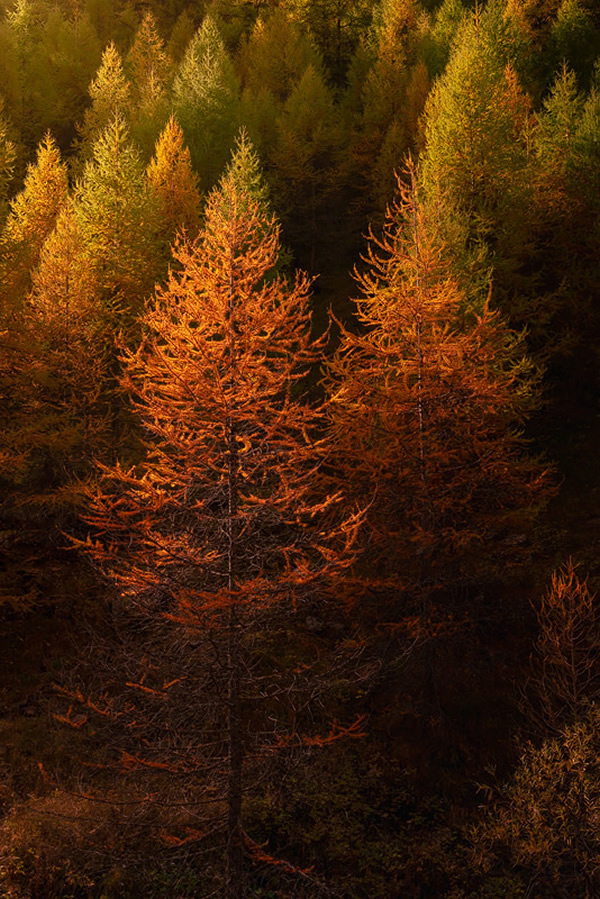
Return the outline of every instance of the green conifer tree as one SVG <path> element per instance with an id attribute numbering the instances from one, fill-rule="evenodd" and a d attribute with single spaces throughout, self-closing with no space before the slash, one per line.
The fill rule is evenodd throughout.
<path id="1" fill-rule="evenodd" d="M 494 267 L 498 298 L 508 304 L 507 311 L 511 314 L 510 304 L 522 288 L 518 274 L 528 256 L 533 230 L 533 201 L 530 145 L 532 125 L 529 99 L 522 89 L 515 71 L 506 61 L 510 53 L 512 34 L 497 4 L 493 4 L 482 13 L 478 10 L 465 22 L 446 69 L 431 91 L 425 107 L 425 146 L 422 157 L 422 173 L 425 201 L 437 217 L 446 243 L 454 254 L 465 288 L 472 280 L 476 285 L 474 293 L 480 293 L 479 285 L 487 279 L 490 265 Z"/>
<path id="2" fill-rule="evenodd" d="M 169 102 L 167 89 L 171 72 L 172 64 L 165 50 L 164 42 L 159 36 L 155 20 L 151 13 L 147 11 L 136 34 L 135 40 L 126 57 L 125 66 L 131 86 L 132 100 L 132 108 L 130 116 L 130 127 L 132 138 L 141 149 L 146 159 L 150 157 L 160 131 L 164 128 L 168 117 Z"/>
<path id="3" fill-rule="evenodd" d="M 505 204 L 512 214 L 516 196 L 522 188 L 527 161 L 527 153 L 522 117 L 514 107 L 511 87 L 501 49 L 486 28 L 487 19 L 478 15 L 466 23 L 446 70 L 435 86 L 426 107 L 426 145 L 423 158 L 423 179 L 427 194 L 431 197 L 444 191 L 454 208 L 469 218 L 473 237 L 486 239 L 502 226 L 502 208 Z"/>
<path id="4" fill-rule="evenodd" d="M 434 15 L 431 29 L 424 48 L 424 56 L 428 69 L 430 77 L 433 78 L 443 73 L 449 58 L 452 45 L 465 17 L 466 9 L 462 0 L 443 0 Z"/>
<path id="5" fill-rule="evenodd" d="M 112 40 L 104 50 L 100 66 L 88 89 L 92 103 L 85 113 L 83 121 L 78 130 L 77 150 L 80 170 L 85 162 L 92 157 L 94 144 L 107 126 L 118 116 L 127 121 L 131 108 L 131 89 L 126 79 L 121 56 Z"/>
<path id="6" fill-rule="evenodd" d="M 15 142 L 10 138 L 10 127 L 6 118 L 3 113 L 4 104 L 0 96 L 0 229 L 2 229 L 9 207 L 9 201 L 15 170 L 15 165 L 17 157 L 17 150 Z"/>
<path id="7" fill-rule="evenodd" d="M 562 0 L 555 19 L 551 26 L 548 51 L 552 58 L 555 69 L 564 63 L 577 75 L 579 85 L 583 88 L 587 88 L 591 80 L 594 62 L 600 51 L 600 38 L 591 16 L 579 0 Z"/>
<path id="8" fill-rule="evenodd" d="M 276 204 L 284 217 L 292 241 L 306 253 L 310 270 L 315 272 L 317 244 L 322 236 L 320 218 L 327 202 L 337 185 L 339 154 L 342 136 L 339 116 L 332 93 L 319 70 L 310 65 L 292 91 L 279 118 L 277 142 L 270 152 L 270 161 L 274 168 L 274 177 Z"/>
<path id="9" fill-rule="evenodd" d="M 35 114 L 38 110 L 38 105 L 34 102 L 32 94 L 32 63 L 35 59 L 36 44 L 39 40 L 41 22 L 43 21 L 42 9 L 30 0 L 17 0 L 6 15 L 6 63 L 5 70 L 8 76 L 1 84 L 11 119 L 15 122 L 27 144 L 36 145 L 42 133 Z"/>
<path id="10" fill-rule="evenodd" d="M 186 142 L 190 149 L 192 163 L 199 177 L 202 189 L 209 189 L 216 183 L 227 162 L 239 124 L 239 82 L 216 25 L 210 17 L 206 17 L 190 44 L 176 74 L 173 87 L 173 107 L 176 118 L 183 130 Z"/>
<path id="11" fill-rule="evenodd" d="M 156 256 L 158 227 L 155 199 L 149 195 L 144 166 L 139 154 L 130 141 L 127 128 L 122 118 L 117 115 L 100 135 L 93 147 L 92 157 L 87 163 L 75 192 L 75 208 L 79 230 L 89 264 L 93 266 L 106 303 L 121 311 L 127 321 L 131 322 L 140 311 L 143 300 L 152 288 L 159 261 Z"/>
<path id="12" fill-rule="evenodd" d="M 558 386 L 570 392 L 575 384 L 582 397 L 590 392 L 589 386 L 598 368 L 596 345 L 600 327 L 597 254 L 600 174 L 600 143 L 597 130 L 600 122 L 600 103 L 595 88 L 587 97 L 578 90 L 576 75 L 563 65 L 536 119 L 537 126 L 533 134 L 532 149 L 536 167 L 536 207 L 538 234 L 536 245 L 535 266 L 538 276 L 537 314 L 529 326 L 533 345 L 548 365 Z"/>
<path id="13" fill-rule="evenodd" d="M 56 7 L 49 10 L 30 62 L 31 109 L 42 130 L 51 130 L 61 147 L 68 147 L 77 135 L 75 123 L 82 120 L 89 101 L 88 88 L 101 61 L 101 46 L 87 14 L 79 15 L 75 18 L 67 18 L 63 11 Z"/>
<path id="14" fill-rule="evenodd" d="M 291 91 L 309 65 L 322 69 L 321 61 L 306 32 L 302 31 L 298 22 L 293 19 L 288 10 L 283 7 L 277 7 L 267 15 L 258 19 L 247 39 L 243 42 L 238 54 L 238 65 L 243 87 L 255 95 L 266 89 L 283 105 Z"/>
<path id="15" fill-rule="evenodd" d="M 421 48 L 429 26 L 428 17 L 417 0 L 391 1 L 382 5 L 370 34 L 369 67 L 354 89 L 358 88 L 357 109 L 351 122 L 350 153 L 351 166 L 349 177 L 360 184 L 361 192 L 367 195 L 365 205 L 370 213 L 380 217 L 394 193 L 396 184 L 395 172 L 409 149 L 414 146 L 417 134 L 417 125 L 429 88 L 429 80 L 423 64 L 420 60 Z"/>
<path id="16" fill-rule="evenodd" d="M 196 31 L 193 20 L 191 16 L 189 6 L 186 6 L 178 16 L 174 24 L 167 46 L 167 52 L 169 57 L 176 66 L 180 64 L 187 49 Z"/>

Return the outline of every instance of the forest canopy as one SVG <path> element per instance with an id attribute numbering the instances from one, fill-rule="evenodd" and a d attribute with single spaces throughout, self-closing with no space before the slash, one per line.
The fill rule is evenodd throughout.
<path id="1" fill-rule="evenodd" d="M 594 753 L 598 721 L 597 592 L 600 587 L 597 448 L 600 323 L 600 14 L 592 0 L 264 0 L 148 0 L 0 0 L 0 628 L 5 781 L 0 812 L 0 893 L 13 897 L 377 897 L 596 896 L 600 780 Z"/>

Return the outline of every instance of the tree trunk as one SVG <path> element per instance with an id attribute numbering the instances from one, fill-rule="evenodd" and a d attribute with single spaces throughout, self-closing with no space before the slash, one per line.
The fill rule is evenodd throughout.
<path id="1" fill-rule="evenodd" d="M 241 831 L 242 781 L 243 747 L 241 703 L 241 684 L 237 611 L 232 603 L 230 614 L 229 652 L 228 719 L 229 756 L 228 761 L 228 809 L 226 867 L 226 886 L 225 893 L 226 899 L 243 899 L 243 855 Z"/>
<path id="2" fill-rule="evenodd" d="M 228 516 L 227 523 L 228 545 L 228 590 L 230 606 L 229 611 L 228 635 L 228 780 L 227 803 L 228 807 L 225 894 L 226 899 L 243 899 L 243 854 L 241 832 L 243 745 L 241 695 L 241 669 L 240 624 L 235 594 L 237 583 L 237 529 L 238 501 L 237 478 L 238 460 L 235 421 L 230 417 L 227 424 L 228 488 Z M 236 301 L 233 278 L 234 264 L 233 254 L 230 263 L 230 272 L 228 321 L 229 359 L 231 384 L 235 382 L 237 355 L 234 314 Z"/>

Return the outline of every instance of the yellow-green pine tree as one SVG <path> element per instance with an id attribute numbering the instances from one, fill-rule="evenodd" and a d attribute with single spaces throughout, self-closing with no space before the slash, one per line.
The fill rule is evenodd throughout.
<path id="1" fill-rule="evenodd" d="M 83 121 L 78 128 L 79 135 L 76 144 L 78 164 L 75 168 L 78 173 L 82 170 L 83 164 L 92 157 L 94 144 L 104 130 L 112 122 L 116 114 L 127 120 L 131 109 L 131 89 L 126 79 L 121 56 L 112 40 L 104 50 L 100 66 L 89 87 L 91 106 L 86 110 Z"/>
<path id="2" fill-rule="evenodd" d="M 132 137 L 140 147 L 145 157 L 150 157 L 159 134 L 167 121 L 169 102 L 167 90 L 172 67 L 172 64 L 165 50 L 164 42 L 159 35 L 153 14 L 147 11 L 138 30 L 133 44 L 126 57 L 125 66 L 131 86 L 132 100 L 132 108 L 130 118 L 130 126 Z"/>
<path id="3" fill-rule="evenodd" d="M 203 187 L 212 189 L 226 166 L 239 125 L 240 84 L 231 60 L 213 18 L 207 16 L 193 38 L 178 69 L 173 86 L 173 111 L 183 130 L 186 142 L 190 150 L 193 166 L 199 177 Z"/>
<path id="4" fill-rule="evenodd" d="M 106 303 L 124 316 L 123 322 L 133 323 L 141 309 L 143 301 L 151 290 L 156 276 L 162 264 L 157 255 L 157 218 L 154 197 L 150 195 L 143 163 L 138 152 L 131 142 L 125 121 L 117 115 L 100 135 L 93 147 L 92 158 L 87 162 L 82 176 L 76 187 L 74 198 L 79 230 L 88 262 L 93 267 Z"/>

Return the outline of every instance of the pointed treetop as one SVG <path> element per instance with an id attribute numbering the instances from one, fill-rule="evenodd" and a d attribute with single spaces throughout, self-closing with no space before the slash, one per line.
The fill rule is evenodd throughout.
<path id="1" fill-rule="evenodd" d="M 198 180 L 192 169 L 189 149 L 185 146 L 183 132 L 175 118 L 172 114 L 156 144 L 155 153 L 147 170 L 149 188 L 158 201 L 164 236 L 169 245 L 173 240 L 178 230 L 184 228 L 192 237 L 198 229 L 200 198 L 198 187 Z"/>
<path id="2" fill-rule="evenodd" d="M 121 57 L 114 43 L 110 42 L 104 50 L 100 66 L 89 88 L 89 94 L 92 101 L 91 107 L 86 110 L 83 123 L 79 128 L 80 137 L 78 141 L 79 153 L 83 161 L 90 158 L 94 142 L 116 114 L 127 116 L 131 106 L 130 88 L 125 76 Z"/>
<path id="3" fill-rule="evenodd" d="M 219 183 L 217 190 L 224 191 L 233 189 L 241 195 L 245 195 L 255 201 L 266 211 L 270 211 L 270 204 L 269 189 L 261 170 L 260 160 L 248 135 L 246 130 L 243 126 L 238 133 L 230 162 Z"/>
<path id="4" fill-rule="evenodd" d="M 148 192 L 144 166 L 139 153 L 131 141 L 125 121 L 117 115 L 102 133 L 94 145 L 92 159 L 87 162 L 82 177 L 77 186 L 75 200 L 78 224 L 90 263 L 97 269 L 105 294 L 109 298 L 124 296 L 130 309 L 149 292 L 155 279 L 156 257 L 156 204 Z"/>
<path id="5" fill-rule="evenodd" d="M 52 135 L 48 132 L 39 145 L 35 162 L 28 166 L 23 189 L 11 202 L 9 215 L 1 239 L 2 244 L 32 240 L 36 242 L 46 234 L 53 227 L 57 212 L 66 196 L 68 191 L 67 168 Z"/>
<path id="6" fill-rule="evenodd" d="M 203 183 L 210 187 L 215 184 L 222 172 L 228 158 L 239 123 L 239 80 L 214 21 L 207 16 L 191 41 L 175 78 L 173 88 L 173 108 L 189 146 L 193 164 Z"/>
<path id="7" fill-rule="evenodd" d="M 310 41 L 310 37 L 291 16 L 289 11 L 280 6 L 270 12 L 267 18 L 259 18 L 246 41 L 242 44 L 238 57 L 238 63 L 244 86 L 256 94 L 267 89 L 280 102 L 284 102 L 295 84 L 309 64 L 322 69 L 323 64 L 317 51 Z"/>
<path id="8" fill-rule="evenodd" d="M 0 278 L 4 294 L 12 305 L 23 300 L 30 284 L 30 273 L 37 263 L 43 242 L 54 226 L 57 215 L 68 193 L 67 168 L 50 133 L 39 144 L 35 163 L 29 165 L 23 189 L 10 203 L 10 210 L 0 238 Z"/>
<path id="9" fill-rule="evenodd" d="M 89 94 L 92 101 L 99 109 L 109 105 L 112 112 L 120 111 L 126 107 L 129 101 L 129 88 L 125 78 L 121 56 L 112 40 L 104 50 L 100 66 L 97 73 L 89 87 Z"/>
<path id="10" fill-rule="evenodd" d="M 539 127 L 537 135 L 536 145 L 541 157 L 563 158 L 570 150 L 575 132 L 583 110 L 584 100 L 578 90 L 576 75 L 564 62 L 561 69 L 557 75 L 549 95 L 544 102 L 543 108 L 537 117 Z"/>
<path id="11" fill-rule="evenodd" d="M 92 331 L 97 326 L 99 315 L 97 280 L 83 247 L 77 218 L 72 200 L 66 200 L 57 218 L 55 227 L 45 241 L 40 254 L 39 263 L 32 276 L 31 308 L 43 318 L 46 324 L 53 332 L 75 328 L 79 337 Z"/>
<path id="12" fill-rule="evenodd" d="M 187 48 L 175 78 L 174 87 L 174 92 L 176 99 L 183 100 L 186 91 L 192 86 L 196 92 L 202 92 L 202 80 L 211 75 L 216 76 L 228 57 L 218 27 L 212 17 L 206 16 L 201 25 L 197 30 Z"/>
<path id="13" fill-rule="evenodd" d="M 155 84 L 164 85 L 168 76 L 171 64 L 166 52 L 164 42 L 158 32 L 156 22 L 151 12 L 147 11 L 137 32 L 132 46 L 127 55 L 126 62 L 126 67 L 130 75 L 132 87 L 136 95 L 142 95 Z"/>
<path id="14" fill-rule="evenodd" d="M 78 186 L 78 192 L 81 193 L 81 187 L 92 178 L 94 173 L 99 172 L 113 178 L 118 178 L 123 168 L 125 161 L 135 170 L 144 171 L 138 152 L 131 142 L 128 125 L 125 120 L 120 114 L 116 113 L 97 137 L 92 146 L 92 158 L 86 164 L 83 176 Z"/>

